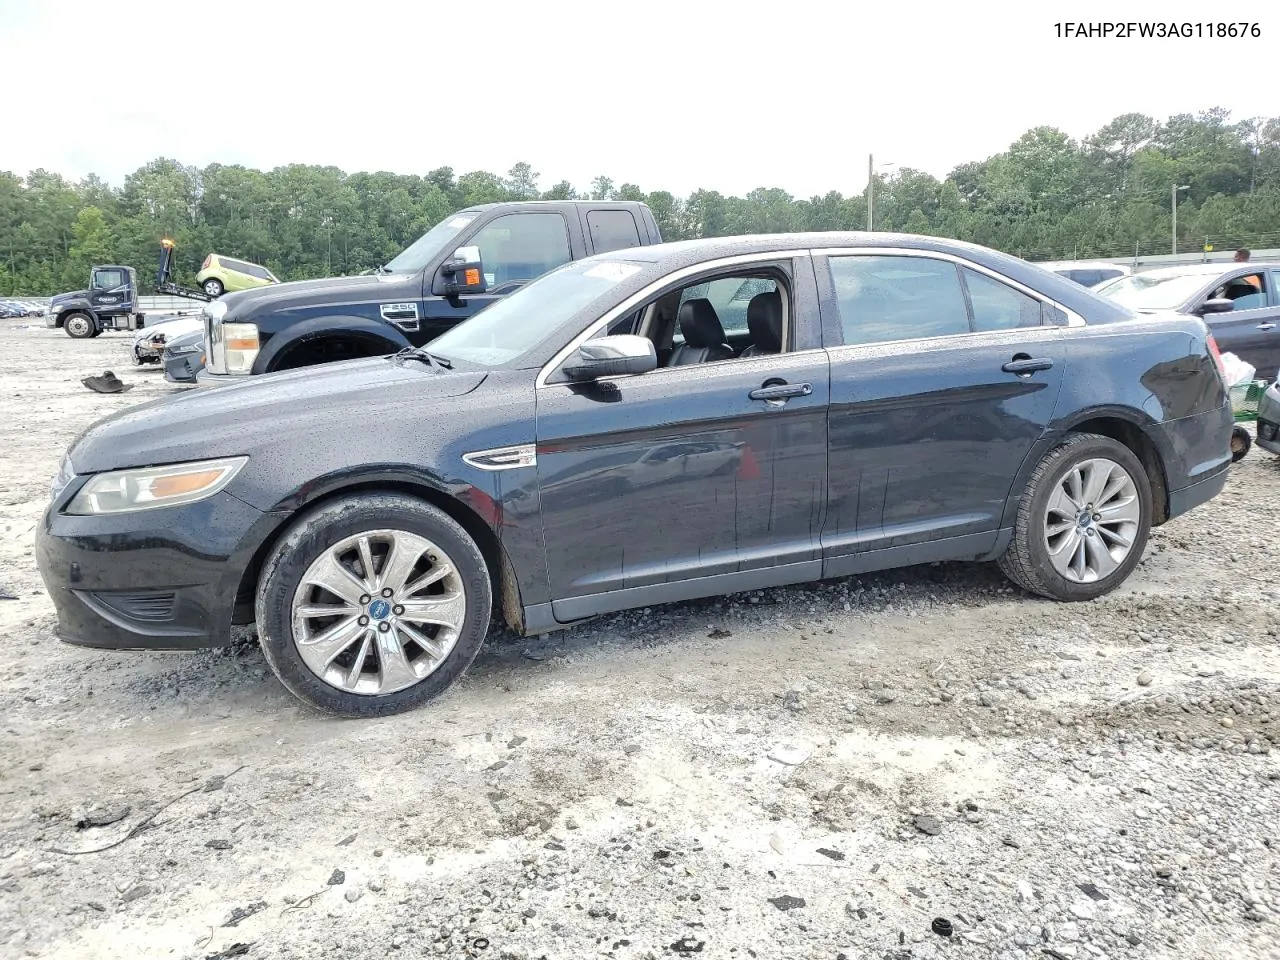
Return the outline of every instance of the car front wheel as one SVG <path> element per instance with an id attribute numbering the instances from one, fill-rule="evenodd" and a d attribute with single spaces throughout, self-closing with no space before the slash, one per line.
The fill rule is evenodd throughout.
<path id="1" fill-rule="evenodd" d="M 222 295 L 224 291 L 224 287 L 221 281 L 215 278 L 210 278 L 203 283 L 203 289 L 206 295 L 216 299 Z"/>
<path id="2" fill-rule="evenodd" d="M 1048 453 L 1038 464 L 1021 499 L 1014 525 L 1013 540 L 999 562 L 1007 577 L 1027 591 L 1061 601 L 1091 600 L 1118 587 L 1139 563 L 1149 534 L 1152 510 L 1152 492 L 1146 472 L 1138 458 L 1120 442 L 1101 435 L 1076 434 Z"/>
<path id="3" fill-rule="evenodd" d="M 489 625 L 492 600 L 489 574 L 483 555 L 465 530 L 444 512 L 416 498 L 390 494 L 362 494 L 326 504 L 296 521 L 280 540 L 264 566 L 257 593 L 256 616 L 264 656 L 277 677 L 297 697 L 326 712 L 348 716 L 382 716 L 412 709 L 440 694 L 465 672 L 479 652 Z"/>

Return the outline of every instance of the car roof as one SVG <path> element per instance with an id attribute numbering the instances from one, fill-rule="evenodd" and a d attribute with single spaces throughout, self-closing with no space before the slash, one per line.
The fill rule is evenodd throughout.
<path id="1" fill-rule="evenodd" d="M 845 247 L 874 252 L 875 248 L 897 249 L 948 254 L 990 269 L 1032 289 L 1087 318 L 1107 321 L 1131 318 L 1131 311 L 1096 295 L 1076 282 L 1017 257 L 964 241 L 910 234 L 846 231 L 750 235 L 677 241 L 648 246 L 619 249 L 587 258 L 581 263 L 626 261 L 645 265 L 644 279 L 683 268 L 738 255 Z"/>
<path id="2" fill-rule="evenodd" d="M 1142 271 L 1135 276 L 1149 276 L 1157 278 L 1170 278 L 1178 276 L 1197 275 L 1208 277 L 1215 276 L 1239 269 L 1244 270 L 1262 268 L 1280 269 L 1280 263 L 1263 261 L 1237 263 L 1231 260 L 1230 262 L 1202 263 L 1169 266 Z"/>

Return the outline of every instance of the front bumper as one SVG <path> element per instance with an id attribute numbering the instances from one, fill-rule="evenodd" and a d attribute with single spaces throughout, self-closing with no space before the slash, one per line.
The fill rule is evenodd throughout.
<path id="1" fill-rule="evenodd" d="M 1280 455 L 1280 385 L 1273 383 L 1264 393 L 1259 402 L 1256 426 L 1256 445 L 1270 453 Z"/>
<path id="2" fill-rule="evenodd" d="M 69 516 L 59 512 L 85 480 L 82 476 L 62 491 L 46 511 L 35 536 L 38 568 L 58 614 L 58 638 L 73 644 L 114 649 L 193 649 L 228 644 L 240 581 L 253 556 L 280 518 L 265 514 L 224 491 L 204 501 L 191 505 L 107 516 Z"/>
<path id="3" fill-rule="evenodd" d="M 197 380 L 197 375 L 205 368 L 202 360 L 203 354 L 199 351 L 180 354 L 165 354 L 163 359 L 166 381 L 184 384 L 194 384 Z"/>
<path id="4" fill-rule="evenodd" d="M 206 368 L 202 368 L 196 375 L 196 383 L 200 386 L 215 386 L 232 383 L 243 382 L 247 375 L 214 374 Z"/>

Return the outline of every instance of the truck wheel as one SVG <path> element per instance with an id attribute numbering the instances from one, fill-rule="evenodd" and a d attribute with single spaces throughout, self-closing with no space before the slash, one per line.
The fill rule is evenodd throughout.
<path id="1" fill-rule="evenodd" d="M 96 325 L 90 316 L 82 312 L 74 312 L 66 316 L 63 323 L 64 329 L 69 336 L 76 339 L 83 339 L 93 337 L 96 329 Z"/>
<path id="2" fill-rule="evenodd" d="M 95 338 L 101 335 L 105 332 L 105 328 L 104 328 L 95 324 L 93 333 L 91 334 L 91 338 Z"/>
<path id="3" fill-rule="evenodd" d="M 1047 454 L 1037 466 L 1021 498 L 1014 524 L 1013 539 L 998 565 L 1013 582 L 1029 592 L 1060 601 L 1090 600 L 1113 590 L 1128 577 L 1141 558 L 1149 534 L 1153 499 L 1149 479 L 1140 461 L 1127 447 L 1112 438 L 1090 434 L 1075 434 Z"/>
<path id="4" fill-rule="evenodd" d="M 361 494 L 331 502 L 297 520 L 284 534 L 263 567 L 256 598 L 256 618 L 264 657 L 278 678 L 295 696 L 328 713 L 357 717 L 383 716 L 412 709 L 444 692 L 470 666 L 485 639 L 491 615 L 491 581 L 483 555 L 465 530 L 442 510 L 415 498 L 396 494 Z"/>
<path id="5" fill-rule="evenodd" d="M 215 278 L 210 278 L 204 282 L 203 287 L 204 292 L 210 297 L 217 298 L 221 296 L 224 292 L 224 287 L 221 281 Z"/>

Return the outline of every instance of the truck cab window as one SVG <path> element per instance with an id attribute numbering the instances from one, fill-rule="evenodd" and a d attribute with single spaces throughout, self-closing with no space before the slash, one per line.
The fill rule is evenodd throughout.
<path id="1" fill-rule="evenodd" d="M 592 210 L 587 213 L 586 218 L 594 253 L 602 253 L 641 245 L 639 231 L 633 214 L 627 210 Z"/>
<path id="2" fill-rule="evenodd" d="M 498 217 L 480 230 L 472 242 L 480 248 L 487 286 L 492 293 L 505 293 L 571 260 L 567 225 L 563 215 L 556 213 L 518 213 Z"/>
<path id="3" fill-rule="evenodd" d="M 99 270 L 94 273 L 92 286 L 96 289 L 108 290 L 124 285 L 125 281 L 122 271 L 114 270 Z"/>

